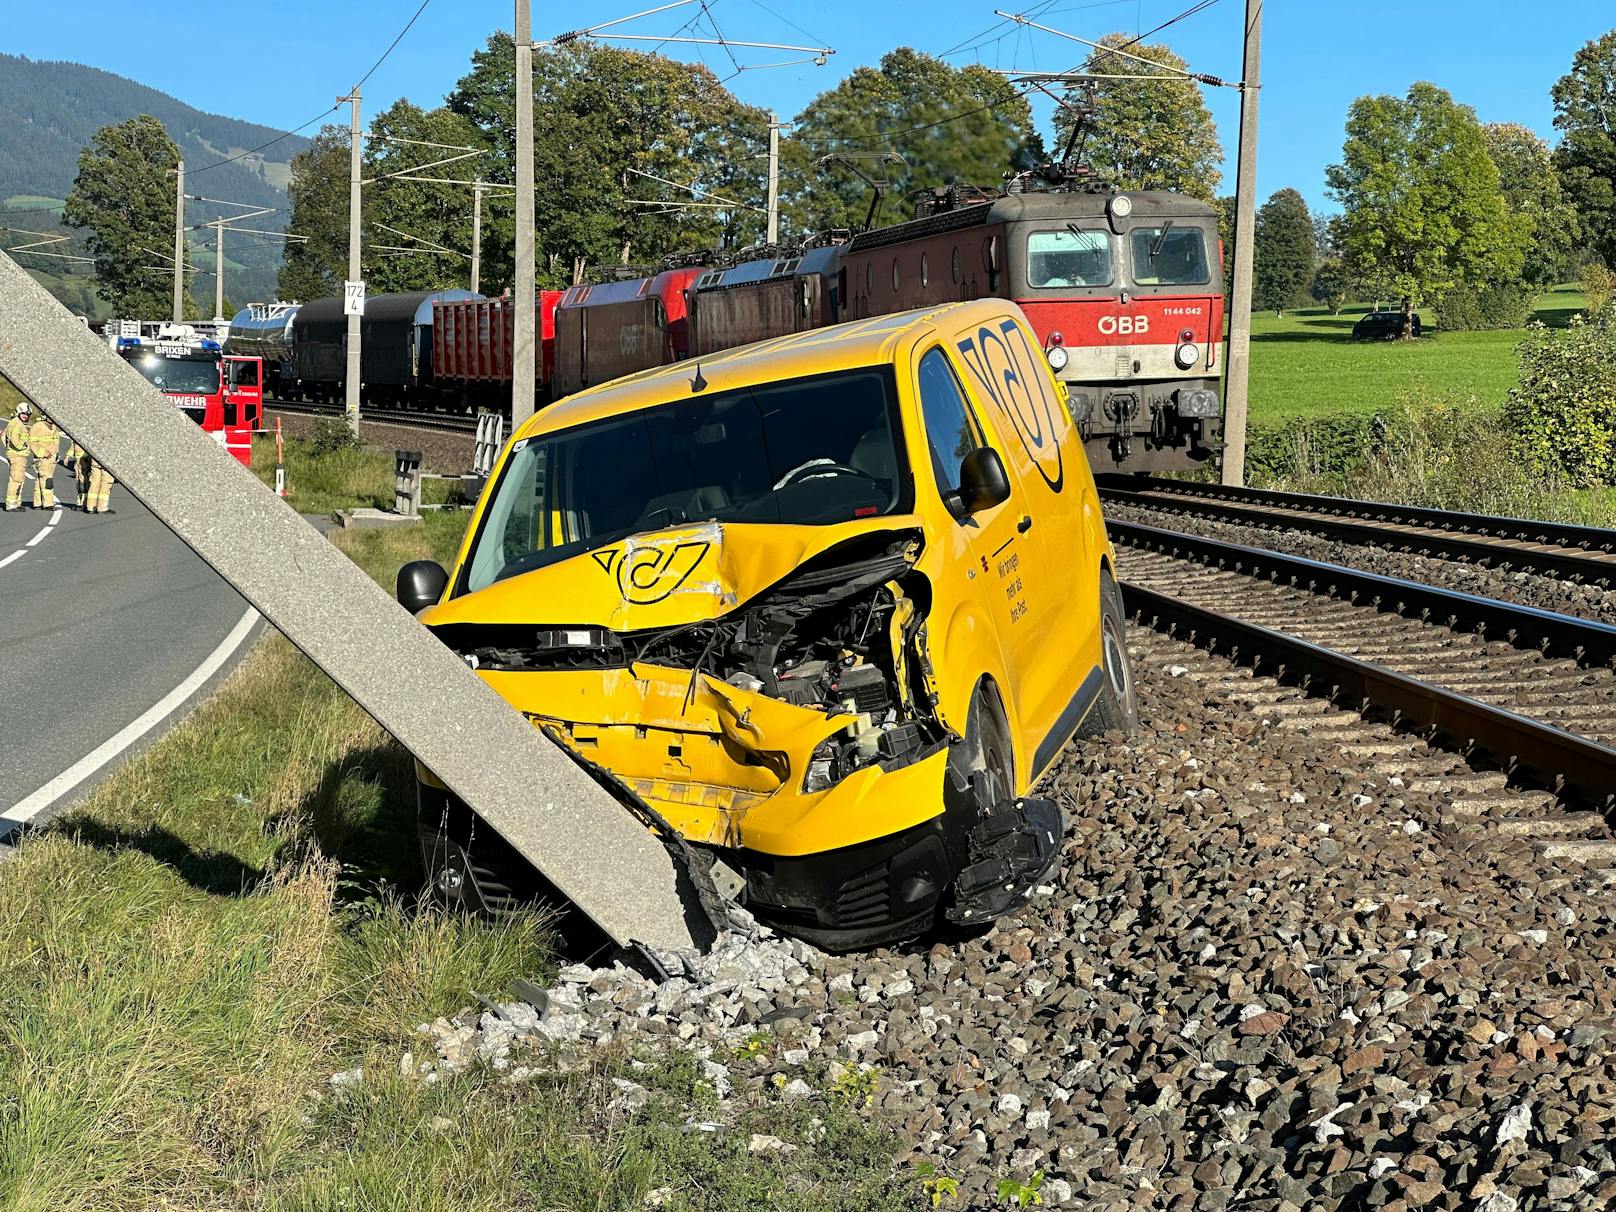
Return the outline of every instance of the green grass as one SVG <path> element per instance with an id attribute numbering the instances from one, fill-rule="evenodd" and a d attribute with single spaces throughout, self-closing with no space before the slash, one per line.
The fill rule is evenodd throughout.
<path id="1" fill-rule="evenodd" d="M 1439 332 L 1412 342 L 1352 342 L 1351 327 L 1369 308 L 1359 304 L 1334 317 L 1325 308 L 1288 311 L 1282 319 L 1265 312 L 1253 313 L 1249 416 L 1256 427 L 1336 413 L 1374 413 L 1394 407 L 1404 397 L 1440 398 L 1456 404 L 1500 405 L 1517 379 L 1516 351 L 1524 331 Z M 1543 295 L 1535 318 L 1552 326 L 1564 325 L 1585 303 L 1577 288 L 1564 285 Z M 1434 323 L 1434 312 L 1425 308 L 1423 318 Z"/>
<path id="2" fill-rule="evenodd" d="M 472 1003 L 472 990 L 501 994 L 516 976 L 544 978 L 554 966 L 545 919 L 532 913 L 495 925 L 417 907 L 410 762 L 372 721 L 279 636 L 270 636 L 198 712 L 104 782 L 86 802 L 0 863 L 0 1055 L 0 1206 L 20 1211 L 244 1208 L 301 1210 L 640 1209 L 649 1190 L 671 1187 L 673 1209 L 914 1207 L 913 1180 L 892 1175 L 896 1142 L 871 1114 L 830 1102 L 788 1107 L 769 1089 L 742 1092 L 722 1114 L 683 1053 L 645 1054 L 653 1067 L 629 1075 L 657 1091 L 656 1102 L 633 1116 L 609 1110 L 610 1082 L 631 1059 L 621 1046 L 575 1072 L 553 1072 L 517 1086 L 478 1070 L 425 1085 L 398 1075 L 402 1052 L 422 1048 L 415 1024 Z M 383 583 L 404 559 L 450 555 L 466 515 L 442 512 L 407 530 L 343 532 L 338 543 Z M 788 1165 L 745 1150 L 749 1131 L 769 1131 L 801 1146 Z M 328 1075 L 359 1065 L 367 1076 L 357 1090 L 334 1090 Z M 717 1134 L 685 1130 L 687 1119 L 731 1118 L 733 1130 Z"/>
<path id="3" fill-rule="evenodd" d="M 17 406 L 24 401 L 25 397 L 9 380 L 0 375 L 0 418 L 9 419 L 15 412 Z"/>
<path id="4" fill-rule="evenodd" d="M 287 438 L 284 442 L 286 501 L 303 514 L 331 514 L 338 510 L 360 507 L 392 509 L 395 501 L 393 461 L 388 453 L 357 446 L 334 451 L 319 451 L 312 440 Z M 273 487 L 276 462 L 275 438 L 261 435 L 254 438 L 252 469 L 262 482 Z M 445 481 L 427 480 L 423 487 L 424 503 L 437 504 L 458 496 L 458 485 Z"/>
<path id="5" fill-rule="evenodd" d="M 37 195 L 27 195 L 20 194 L 8 196 L 0 203 L 0 208 L 11 210 L 48 210 L 59 209 L 64 203 L 63 199 Z"/>

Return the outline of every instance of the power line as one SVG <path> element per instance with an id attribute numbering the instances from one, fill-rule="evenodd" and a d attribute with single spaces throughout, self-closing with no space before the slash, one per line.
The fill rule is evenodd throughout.
<path id="1" fill-rule="evenodd" d="M 189 176 L 234 162 L 256 154 L 286 138 L 295 136 L 336 111 L 341 103 L 333 105 L 302 124 L 278 135 L 256 147 L 194 170 L 186 170 Z M 358 89 L 385 61 L 429 4 L 431 0 L 422 0 L 420 6 L 378 59 L 353 88 Z"/>
<path id="2" fill-rule="evenodd" d="M 194 170 L 187 169 L 187 176 L 193 177 L 198 173 L 222 166 L 254 155 L 287 138 L 295 136 L 312 125 L 324 119 L 339 107 L 334 105 L 298 126 L 280 134 L 256 147 Z"/>
<path id="3" fill-rule="evenodd" d="M 362 86 L 389 56 L 428 6 L 431 0 L 423 0 L 416 11 L 378 59 L 350 90 L 350 93 L 359 90 Z"/>

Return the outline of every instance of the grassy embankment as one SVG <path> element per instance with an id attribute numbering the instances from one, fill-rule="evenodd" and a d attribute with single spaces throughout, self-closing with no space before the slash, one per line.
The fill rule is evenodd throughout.
<path id="1" fill-rule="evenodd" d="M 894 1142 L 865 1112 L 820 1101 L 788 1107 L 769 1094 L 742 1093 L 725 1113 L 679 1054 L 643 1056 L 654 1066 L 631 1075 L 657 1091 L 656 1101 L 636 1115 L 610 1111 L 611 1077 L 628 1072 L 628 1054 L 619 1048 L 587 1068 L 510 1085 L 491 1072 L 473 1072 L 426 1085 L 398 1074 L 402 1053 L 423 1047 L 414 1025 L 472 1003 L 472 990 L 502 994 L 514 976 L 543 977 L 553 964 L 544 921 L 535 914 L 497 925 L 442 915 L 415 905 L 409 761 L 371 720 L 277 635 L 262 641 L 218 694 L 147 752 L 116 772 L 84 803 L 0 864 L 0 1122 L 0 1205 L 16 1210 L 106 1209 L 638 1209 L 651 1189 L 672 1187 L 671 1208 L 911 1207 L 914 1186 L 890 1178 Z M 443 513 L 408 531 L 346 531 L 336 541 L 384 583 L 402 560 L 450 553 L 465 515 Z M 385 455 L 353 456 L 347 505 L 388 474 Z M 773 1132 L 802 1146 L 787 1162 L 747 1152 L 749 1131 Z M 337 1091 L 328 1076 L 360 1065 L 361 1086 Z M 687 1131 L 688 1120 L 734 1119 L 730 1132 Z"/>
<path id="2" fill-rule="evenodd" d="M 1517 350 L 1525 331 L 1435 333 L 1414 342 L 1353 342 L 1350 327 L 1367 308 L 1359 305 L 1333 317 L 1324 308 L 1293 311 L 1280 318 L 1267 313 L 1254 314 L 1248 478 L 1254 483 L 1377 499 L 1604 525 L 1616 524 L 1616 489 L 1572 489 L 1543 480 L 1518 457 L 1498 413 L 1518 375 Z M 1585 306 L 1577 288 L 1562 286 L 1543 295 L 1534 319 L 1560 327 Z"/>
<path id="3" fill-rule="evenodd" d="M 330 514 L 337 510 L 359 506 L 392 509 L 395 501 L 394 471 L 390 457 L 360 446 L 321 450 L 312 439 L 286 439 L 284 443 L 286 501 L 303 514 Z M 274 437 L 260 435 L 254 439 L 253 470 L 264 483 L 273 487 L 276 455 Z M 445 503 L 453 493 L 459 500 L 459 485 L 447 481 L 428 480 L 423 483 L 424 504 Z"/>

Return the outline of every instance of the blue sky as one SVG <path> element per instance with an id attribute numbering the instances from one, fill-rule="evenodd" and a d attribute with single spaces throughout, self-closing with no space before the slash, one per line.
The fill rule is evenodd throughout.
<path id="1" fill-rule="evenodd" d="M 1325 206 L 1323 167 L 1339 157 L 1345 109 L 1364 92 L 1402 92 L 1415 80 L 1431 80 L 1476 108 L 1483 121 L 1519 121 L 1554 141 L 1549 90 L 1581 45 L 1616 25 L 1616 7 L 1603 0 L 1417 0 L 1266 0 L 1258 194 L 1293 185 L 1315 206 Z M 149 20 L 140 13 L 158 6 L 82 0 L 66 7 L 37 6 L 28 21 L 9 23 L 0 49 L 37 58 L 73 59 L 125 75 L 209 110 L 286 129 L 315 115 L 374 62 L 417 7 L 419 0 L 293 0 L 187 9 L 208 37 L 177 36 L 189 20 L 176 13 Z M 949 58 L 1014 69 L 1065 70 L 1081 59 L 1083 47 L 1049 34 L 995 29 L 993 9 L 1028 10 L 1033 0 L 814 0 L 706 0 L 713 18 L 731 39 L 828 45 L 837 51 L 824 68 L 804 64 L 743 73 L 729 85 L 745 100 L 793 115 L 817 92 L 898 44 L 936 54 L 966 42 L 976 45 Z M 511 26 L 511 0 L 434 0 L 365 88 L 367 113 L 405 95 L 421 105 L 435 105 L 455 82 L 492 29 Z M 1150 40 L 1166 40 L 1197 69 L 1232 80 L 1240 78 L 1242 0 L 1222 0 Z M 1085 38 L 1149 29 L 1189 7 L 1191 0 L 1054 0 L 1039 20 Z M 562 6 L 535 0 L 535 35 L 539 37 L 626 15 L 659 0 L 587 0 Z M 1229 155 L 1225 191 L 1232 192 L 1238 101 L 1233 90 L 1213 88 L 1207 96 Z M 671 33 L 700 9 L 695 4 L 620 27 L 623 32 Z M 721 48 L 686 48 L 726 74 L 731 68 Z M 740 51 L 741 63 L 764 64 L 793 56 L 779 51 Z M 1049 104 L 1037 107 L 1047 129 Z"/>

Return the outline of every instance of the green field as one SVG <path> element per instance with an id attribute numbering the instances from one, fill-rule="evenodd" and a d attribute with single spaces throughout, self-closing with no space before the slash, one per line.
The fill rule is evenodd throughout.
<path id="1" fill-rule="evenodd" d="M 64 199 L 35 195 L 18 194 L 9 196 L 0 201 L 0 209 L 13 210 L 46 210 L 59 209 L 64 204 Z"/>
<path id="2" fill-rule="evenodd" d="M 1341 412 L 1371 413 L 1396 406 L 1400 399 L 1411 395 L 1453 403 L 1501 404 L 1517 377 L 1516 349 L 1524 335 L 1522 330 L 1436 333 L 1412 342 L 1353 342 L 1351 327 L 1370 308 L 1360 303 L 1333 317 L 1325 308 L 1288 311 L 1282 319 L 1269 313 L 1254 313 L 1250 381 L 1250 416 L 1254 425 L 1272 425 L 1296 417 L 1312 417 Z M 1551 326 L 1563 326 L 1585 303 L 1575 286 L 1561 286 L 1543 295 L 1535 318 Z M 1434 312 L 1426 308 L 1421 314 L 1428 323 L 1434 322 Z"/>

